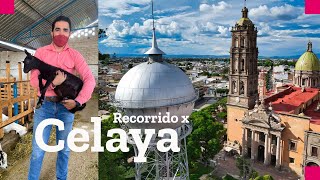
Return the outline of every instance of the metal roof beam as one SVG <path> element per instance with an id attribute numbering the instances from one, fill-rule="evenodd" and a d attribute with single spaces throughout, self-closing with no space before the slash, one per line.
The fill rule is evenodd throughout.
<path id="1" fill-rule="evenodd" d="M 61 13 L 63 9 L 67 8 L 69 6 L 78 0 L 73 0 L 68 3 L 64 5 L 60 8 L 56 10 L 55 11 L 50 13 L 42 19 L 41 20 L 37 22 L 29 28 L 24 31 L 22 31 L 11 40 L 11 42 L 12 42 L 16 43 L 18 38 L 19 38 L 23 35 L 28 32 L 32 35 L 32 32 L 31 31 L 40 24 L 45 21 L 47 21 L 47 19 L 58 13 Z"/>
<path id="2" fill-rule="evenodd" d="M 21 1 L 23 2 L 34 11 L 43 18 L 50 24 L 51 24 L 46 18 L 46 17 L 37 10 L 24 0 Z"/>

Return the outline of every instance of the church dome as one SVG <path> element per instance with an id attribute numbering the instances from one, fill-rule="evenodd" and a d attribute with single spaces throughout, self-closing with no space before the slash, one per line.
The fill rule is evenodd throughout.
<path id="1" fill-rule="evenodd" d="M 248 18 L 242 18 L 236 23 L 241 26 L 246 25 L 252 25 L 253 24 L 251 20 Z"/>
<path id="2" fill-rule="evenodd" d="M 240 19 L 237 23 L 239 26 L 250 25 L 254 24 L 252 22 L 248 17 L 248 10 L 245 6 L 242 10 L 242 18 L 240 18 Z"/>
<path id="3" fill-rule="evenodd" d="M 312 51 L 312 44 L 310 41 L 308 44 L 308 49 L 305 53 L 301 55 L 297 62 L 295 66 L 295 70 L 298 71 L 320 71 L 320 64 L 319 60 L 316 55 Z"/>

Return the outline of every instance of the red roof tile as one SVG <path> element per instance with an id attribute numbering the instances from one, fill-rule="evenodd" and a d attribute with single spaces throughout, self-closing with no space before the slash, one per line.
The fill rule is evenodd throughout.
<path id="1" fill-rule="evenodd" d="M 288 88 L 278 93 L 268 97 L 265 100 L 265 105 L 267 105 L 271 102 L 272 103 L 272 107 L 275 112 L 283 112 L 291 114 L 296 114 L 295 111 L 300 106 L 305 103 L 309 101 L 319 94 L 320 89 L 314 88 L 305 88 L 303 92 L 301 88 L 292 86 L 288 86 Z M 320 119 L 319 116 L 320 113 L 308 111 L 309 116 L 310 114 L 311 119 Z M 313 106 L 310 105 L 306 110 L 307 110 Z M 315 107 L 317 105 L 311 104 Z"/>

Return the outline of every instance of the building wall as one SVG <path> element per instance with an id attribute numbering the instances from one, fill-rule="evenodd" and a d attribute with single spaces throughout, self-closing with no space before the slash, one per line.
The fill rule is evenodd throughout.
<path id="1" fill-rule="evenodd" d="M 85 36 L 70 38 L 69 43 L 70 47 L 74 48 L 75 49 L 80 52 L 85 59 L 95 77 L 97 83 L 98 81 L 98 35 L 97 37 L 98 31 L 96 27 L 95 30 L 95 36 L 90 35 L 86 37 Z"/>
<path id="2" fill-rule="evenodd" d="M 317 133 L 310 131 L 309 131 L 305 133 L 305 139 L 304 139 L 306 143 L 305 150 L 304 163 L 305 167 L 308 163 L 316 163 L 319 167 L 320 165 L 320 132 L 318 131 Z M 313 156 L 312 153 L 312 147 L 314 147 L 318 148 L 317 151 L 317 156 Z"/>
<path id="3" fill-rule="evenodd" d="M 244 115 L 247 110 L 247 109 L 234 106 L 227 105 L 227 131 L 228 141 L 232 141 L 232 142 L 236 140 L 237 141 L 242 145 L 242 120 L 244 117 Z"/>
<path id="4" fill-rule="evenodd" d="M 293 170 L 298 174 L 301 175 L 302 171 L 303 160 L 304 146 L 304 139 L 305 131 L 308 131 L 310 127 L 310 123 L 308 119 L 306 118 L 292 116 L 284 115 L 280 115 L 281 121 L 281 123 L 285 125 L 287 127 L 283 130 L 282 134 L 282 138 L 281 139 L 283 143 L 282 152 L 281 163 L 284 168 L 288 167 Z M 296 147 L 296 151 L 289 150 L 290 139 L 296 142 L 297 142 Z M 294 163 L 290 163 L 290 158 L 294 158 Z"/>

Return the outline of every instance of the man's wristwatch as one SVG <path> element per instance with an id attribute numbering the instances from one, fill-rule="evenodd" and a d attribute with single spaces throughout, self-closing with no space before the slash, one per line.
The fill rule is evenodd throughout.
<path id="1" fill-rule="evenodd" d="M 80 107 L 81 105 L 78 101 L 74 100 L 76 103 L 76 107 Z"/>

